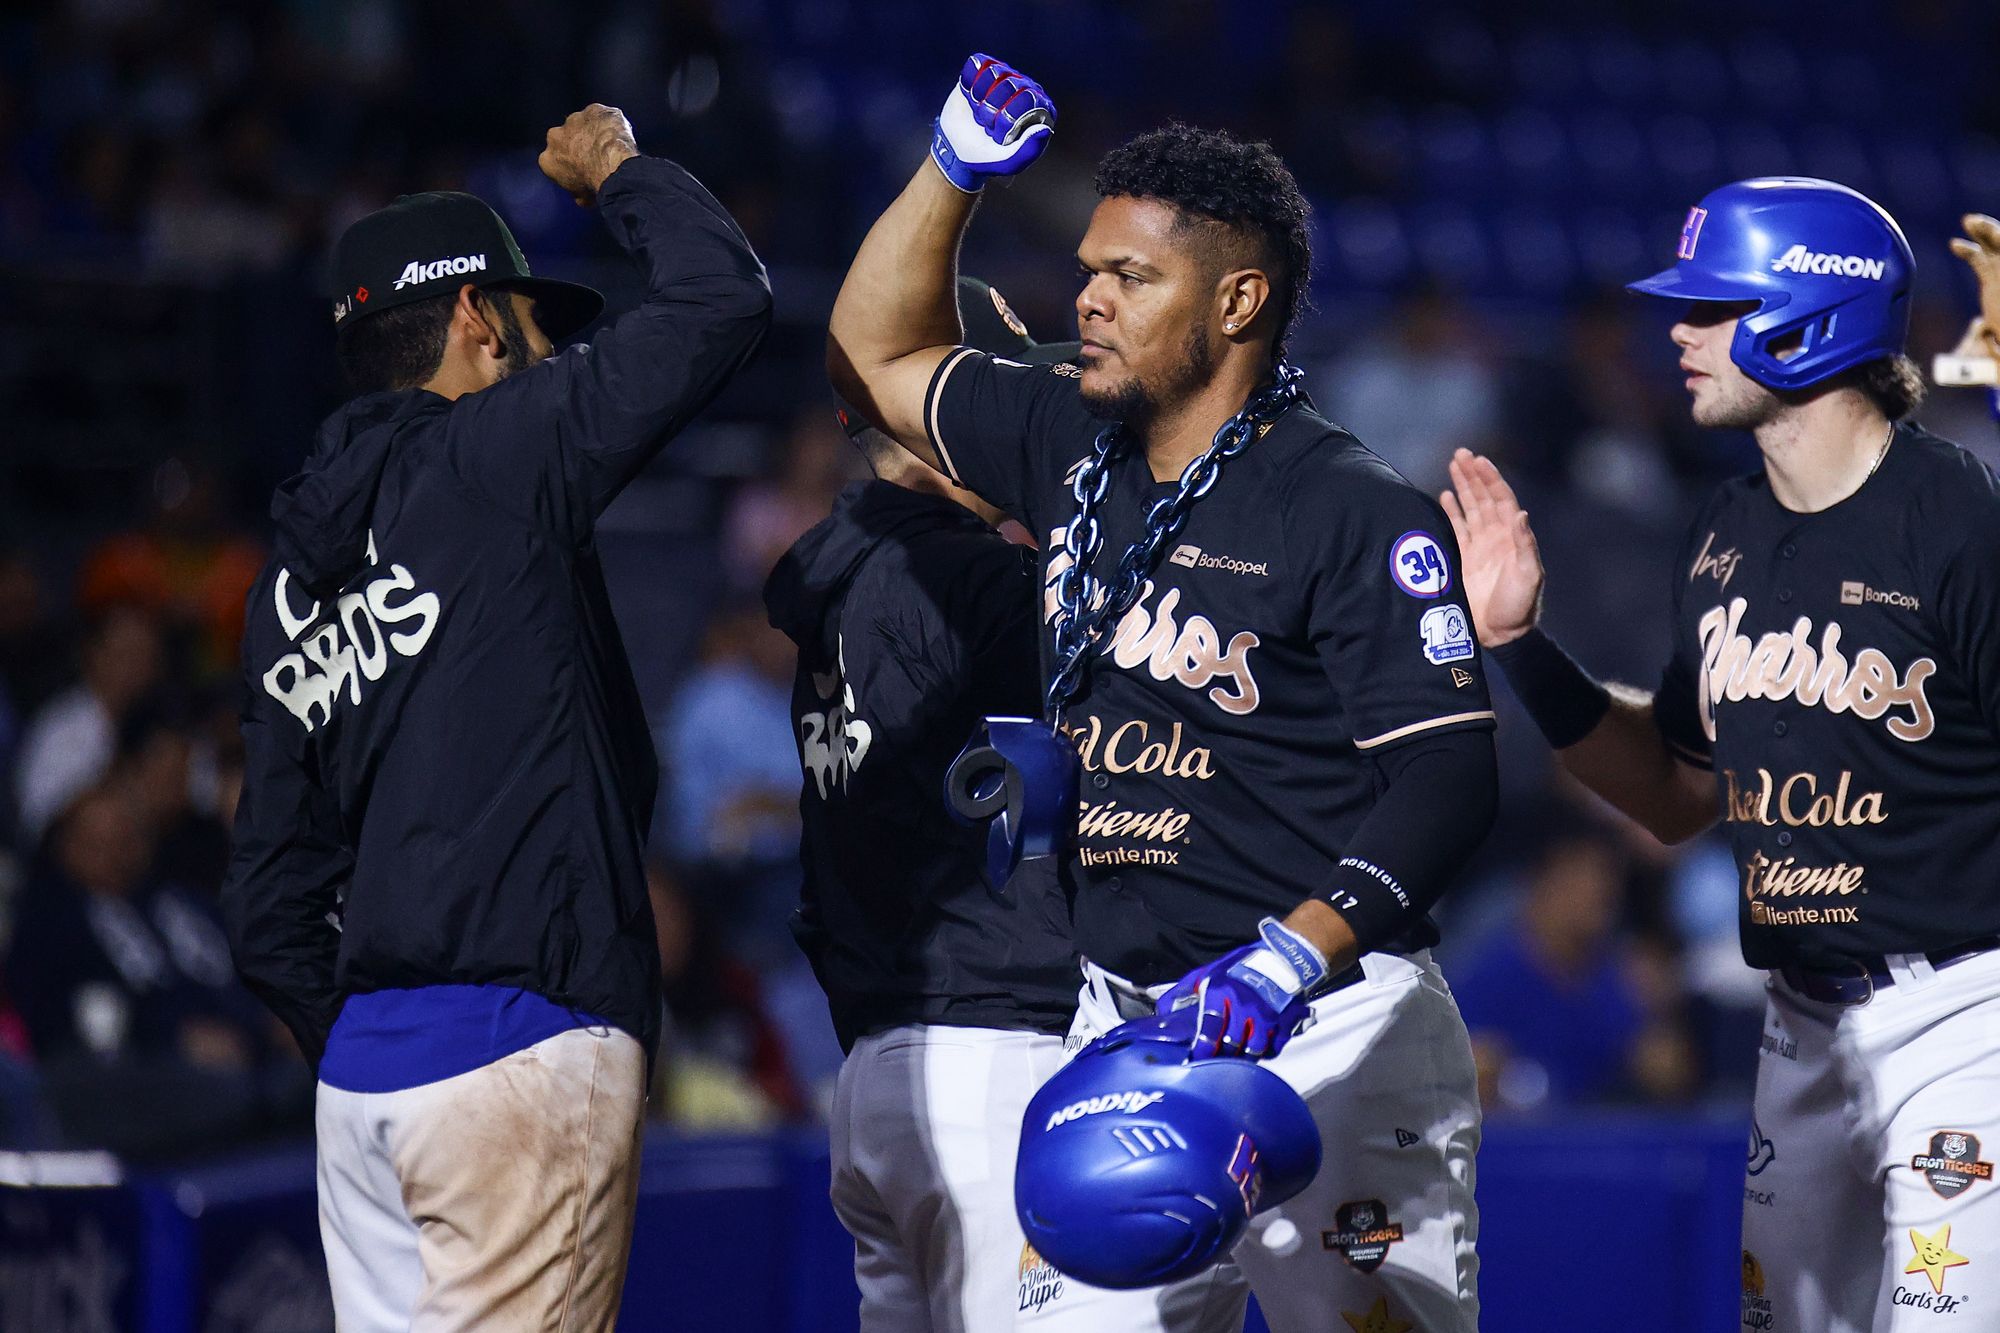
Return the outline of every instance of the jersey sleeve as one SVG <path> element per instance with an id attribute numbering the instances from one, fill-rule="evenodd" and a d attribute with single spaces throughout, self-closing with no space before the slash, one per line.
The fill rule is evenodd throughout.
<path id="1" fill-rule="evenodd" d="M 1103 423 L 1091 417 L 1079 398 L 1076 367 L 1066 363 L 1029 365 L 960 347 L 939 364 L 926 393 L 925 431 L 949 478 L 1028 526 L 1039 541 L 1053 520 L 1070 516 L 1043 512 L 1063 469 L 1087 452 Z"/>
<path id="2" fill-rule="evenodd" d="M 1702 652 L 1687 617 L 1685 603 L 1695 548 L 1696 531 L 1708 531 L 1705 520 L 1697 518 L 1670 574 L 1671 648 L 1653 699 L 1654 723 L 1669 750 L 1683 762 L 1704 769 L 1713 768 L 1712 745 L 1700 714 L 1699 691 Z"/>
<path id="3" fill-rule="evenodd" d="M 1297 468 L 1282 500 L 1287 552 L 1308 574 L 1308 632 L 1333 682 L 1355 747 L 1366 753 L 1440 731 L 1494 726 L 1494 715 L 1460 579 L 1459 556 L 1443 511 L 1372 455 L 1333 463 L 1316 456 L 1334 447 L 1330 441 Z"/>
<path id="4" fill-rule="evenodd" d="M 1963 677 L 1966 691 L 1994 736 L 2000 737 L 2000 518 L 1989 518 L 1970 526 L 1943 568 L 1937 591 L 1938 616 L 1947 642 Z"/>

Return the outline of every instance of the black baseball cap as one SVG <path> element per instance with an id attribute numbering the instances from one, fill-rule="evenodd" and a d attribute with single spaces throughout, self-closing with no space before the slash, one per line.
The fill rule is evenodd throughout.
<path id="1" fill-rule="evenodd" d="M 535 302 L 537 322 L 552 342 L 558 344 L 577 333 L 600 314 L 605 300 L 598 291 L 583 285 L 533 276 L 510 230 L 496 212 L 480 198 L 463 192 L 440 191 L 406 195 L 351 224 L 335 245 L 332 264 L 335 287 L 333 315 L 337 331 L 343 331 L 370 314 L 454 291 L 468 282 L 480 288 L 502 285 L 522 292 Z"/>
<path id="2" fill-rule="evenodd" d="M 1031 337 L 1024 323 L 997 289 L 979 278 L 961 276 L 958 280 L 958 305 L 965 336 L 965 345 L 1016 361 L 1033 364 L 1055 363 L 1075 360 L 1080 354 L 1081 342 L 1039 343 Z"/>

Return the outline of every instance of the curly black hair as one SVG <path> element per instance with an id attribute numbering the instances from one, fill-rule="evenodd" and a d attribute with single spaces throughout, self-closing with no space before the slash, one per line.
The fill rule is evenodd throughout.
<path id="1" fill-rule="evenodd" d="M 1311 269 L 1310 208 L 1289 169 L 1267 142 L 1244 142 L 1225 132 L 1172 123 L 1134 138 L 1104 155 L 1094 181 L 1100 196 L 1155 199 L 1175 208 L 1187 228 L 1219 223 L 1254 245 L 1256 260 L 1272 280 L 1278 299 L 1278 321 L 1273 354 L 1281 354 L 1297 318 L 1308 306 Z"/>

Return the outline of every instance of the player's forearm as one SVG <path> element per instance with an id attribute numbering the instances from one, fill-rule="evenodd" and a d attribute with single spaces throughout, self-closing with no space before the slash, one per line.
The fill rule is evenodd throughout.
<path id="1" fill-rule="evenodd" d="M 1608 685 L 1594 680 L 1538 627 L 1513 640 L 1491 647 L 1491 654 L 1567 770 L 1593 792 L 1667 843 L 1683 841 L 1711 825 L 1715 819 L 1712 780 L 1676 759 L 1666 745 L 1655 715 L 1653 695 L 1621 685 Z"/>
<path id="2" fill-rule="evenodd" d="M 1555 752 L 1566 770 L 1586 787 L 1667 844 L 1683 842 L 1716 823 L 1713 778 L 1677 761 L 1667 747 L 1655 719 L 1652 695 L 1627 686 L 1609 685 L 1610 706 L 1597 726 L 1580 740 Z"/>
<path id="3" fill-rule="evenodd" d="M 1303 903 L 1283 923 L 1312 941 L 1326 957 L 1331 971 L 1346 969 L 1359 955 L 1388 943 L 1437 902 L 1487 836 L 1498 808 L 1498 772 L 1490 730 L 1450 732 L 1392 749 L 1377 759 L 1387 783 L 1345 848 L 1326 896 Z"/>
<path id="4" fill-rule="evenodd" d="M 832 310 L 827 353 L 828 375 L 838 393 L 884 427 L 897 426 L 896 404 L 878 402 L 884 388 L 884 372 L 906 357 L 958 344 L 963 334 L 956 307 L 956 259 L 961 239 L 979 197 L 953 187 L 927 158 L 910 183 L 870 229 L 847 273 Z M 890 429 L 903 443 L 910 444 L 906 430 Z"/>

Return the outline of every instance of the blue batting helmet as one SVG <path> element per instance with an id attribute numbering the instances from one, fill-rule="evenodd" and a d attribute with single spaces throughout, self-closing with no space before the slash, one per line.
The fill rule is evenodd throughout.
<path id="1" fill-rule="evenodd" d="M 1909 296 L 1915 260 L 1900 227 L 1885 210 L 1858 192 L 1830 181 L 1798 177 L 1767 177 L 1740 181 L 1716 189 L 1690 211 L 1680 235 L 1676 266 L 1627 287 L 1634 292 L 1686 301 L 1758 303 L 1738 324 L 1730 358 L 1752 379 L 1771 389 L 1800 389 L 1869 361 L 1901 353 L 1909 322 Z M 1787 344 L 1784 356 L 1771 351 L 1780 342 Z"/>
<path id="2" fill-rule="evenodd" d="M 1035 1095 L 1024 1118 L 1014 1186 L 1017 1212 L 1028 1241 L 1054 1268 L 1093 1286 L 1128 1289 L 1157 1285 L 1198 1273 L 1226 1255 L 1241 1238 L 1252 1214 L 1283 1202 L 1305 1188 L 1320 1169 L 1321 1143 L 1316 1124 L 1301 1097 L 1282 1078 L 1250 1060 L 1232 1057 L 1188 1062 L 1185 1031 L 1170 1037 L 1163 1018 L 1145 1018 L 1122 1025 L 1086 1047 Z"/>

